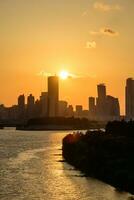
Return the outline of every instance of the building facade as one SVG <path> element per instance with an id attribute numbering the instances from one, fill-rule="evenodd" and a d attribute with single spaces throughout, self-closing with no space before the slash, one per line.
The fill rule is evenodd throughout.
<path id="1" fill-rule="evenodd" d="M 58 110 L 59 94 L 59 77 L 57 76 L 51 76 L 49 77 L 48 78 L 48 117 L 57 117 L 58 115 Z"/>
<path id="2" fill-rule="evenodd" d="M 127 120 L 134 119 L 134 79 L 130 78 L 129 77 L 126 81 L 125 94 L 125 100 L 126 118 Z"/>

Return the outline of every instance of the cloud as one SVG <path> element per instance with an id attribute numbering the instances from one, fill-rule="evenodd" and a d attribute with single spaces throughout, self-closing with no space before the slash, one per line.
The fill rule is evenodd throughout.
<path id="1" fill-rule="evenodd" d="M 95 9 L 96 9 L 103 12 L 116 11 L 117 11 L 121 10 L 121 6 L 117 4 L 115 5 L 98 2 L 95 2 L 93 6 L 94 8 Z"/>
<path id="2" fill-rule="evenodd" d="M 87 41 L 86 44 L 86 48 L 89 49 L 93 49 L 91 48 L 95 49 L 96 47 L 96 42 L 94 41 Z"/>
<path id="3" fill-rule="evenodd" d="M 111 29 L 112 28 L 102 28 L 98 31 L 90 31 L 91 36 L 92 35 L 96 35 L 100 36 L 101 35 L 105 35 L 114 37 L 119 35 L 119 32 L 116 31 Z"/>
<path id="4" fill-rule="evenodd" d="M 96 74 L 92 73 L 88 74 L 87 73 L 85 74 L 79 73 L 81 74 L 75 73 L 69 73 L 68 78 L 69 79 L 74 79 L 89 78 L 96 78 Z M 55 74 L 50 73 L 52 72 L 46 72 L 45 70 L 41 70 L 38 74 L 37 72 L 37 76 L 46 77 L 50 76 L 54 76 Z M 57 74 L 58 76 L 58 73 Z"/>
<path id="5" fill-rule="evenodd" d="M 105 35 L 112 36 L 118 36 L 119 34 L 120 33 L 109 28 L 103 28 L 105 29 L 101 29 L 101 33 Z"/>
<path id="6" fill-rule="evenodd" d="M 38 74 L 37 72 L 37 76 L 43 76 L 46 77 L 54 75 L 53 74 L 49 72 L 47 72 L 43 70 L 41 70 Z"/>

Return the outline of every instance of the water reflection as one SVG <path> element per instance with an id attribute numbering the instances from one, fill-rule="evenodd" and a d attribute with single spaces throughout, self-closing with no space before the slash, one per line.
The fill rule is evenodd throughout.
<path id="1" fill-rule="evenodd" d="M 11 199 L 14 200 L 26 199 L 31 200 L 35 199 L 46 200 L 46 199 L 53 200 L 124 200 L 128 199 L 130 195 L 126 193 L 119 193 L 112 187 L 97 180 L 90 178 L 83 177 L 83 175 L 78 171 L 74 170 L 74 168 L 66 163 L 65 162 L 61 162 L 62 158 L 61 151 L 61 141 L 64 136 L 67 132 L 32 132 L 10 131 L 5 130 L 0 132 L 0 195 L 0 199 L 5 200 Z"/>

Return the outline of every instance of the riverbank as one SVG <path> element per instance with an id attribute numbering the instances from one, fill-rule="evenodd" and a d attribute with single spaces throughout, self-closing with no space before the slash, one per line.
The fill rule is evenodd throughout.
<path id="1" fill-rule="evenodd" d="M 97 178 L 105 182 L 110 184 L 118 189 L 130 192 L 134 195 L 134 158 L 133 154 L 134 150 L 134 130 L 133 132 L 134 125 L 122 122 L 118 123 L 113 122 L 113 123 L 106 125 L 106 132 L 98 131 L 87 131 L 86 134 L 80 133 L 70 134 L 66 136 L 63 140 L 62 151 L 63 156 L 67 162 L 74 166 L 78 169 L 85 173 L 85 175 Z"/>
<path id="2" fill-rule="evenodd" d="M 36 118 L 28 120 L 28 122 L 24 124 L 20 125 L 19 125 L 15 128 L 18 130 L 30 130 L 34 131 L 39 130 L 74 130 L 84 130 L 89 129 L 104 128 L 106 123 L 106 122 L 89 121 L 88 119 L 82 118 L 83 119 L 78 118 L 70 117 L 72 118 L 58 117 L 48 117 L 44 118 Z"/>

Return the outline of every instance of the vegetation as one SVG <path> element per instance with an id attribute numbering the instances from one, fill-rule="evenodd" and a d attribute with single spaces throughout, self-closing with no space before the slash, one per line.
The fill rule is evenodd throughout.
<path id="1" fill-rule="evenodd" d="M 85 173 L 88 177 L 89 176 L 95 177 L 108 183 L 122 190 L 128 191 L 134 194 L 134 122 L 131 121 L 129 122 L 120 121 L 122 122 L 113 121 L 115 122 L 109 122 L 106 126 L 106 132 L 99 131 L 88 131 L 84 134 L 80 132 L 72 134 L 67 135 L 63 140 L 63 156 L 66 161 Z"/>

